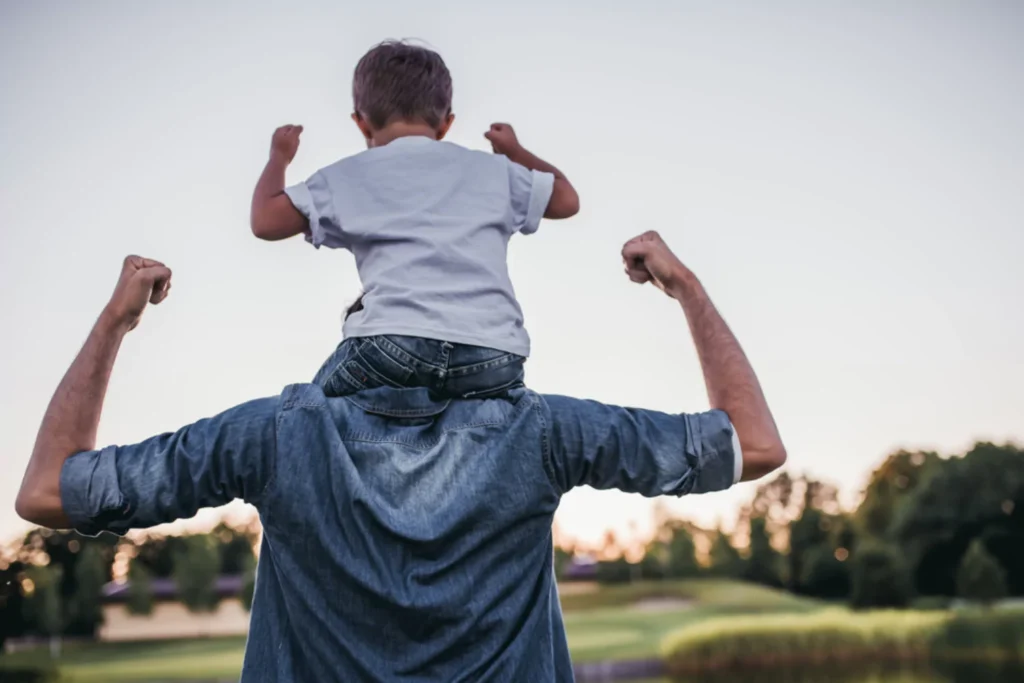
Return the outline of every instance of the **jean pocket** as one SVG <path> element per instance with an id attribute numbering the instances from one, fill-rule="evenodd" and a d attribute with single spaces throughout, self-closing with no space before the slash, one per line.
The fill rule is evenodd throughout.
<path id="1" fill-rule="evenodd" d="M 449 377 L 459 378 L 492 373 L 503 375 L 510 373 L 521 373 L 525 362 L 525 358 L 515 354 L 495 351 L 488 349 L 479 349 L 479 352 L 470 355 L 467 362 L 467 354 L 460 353 L 460 364 L 449 369 Z"/>
<path id="2" fill-rule="evenodd" d="M 379 386 L 407 387 L 415 374 L 413 369 L 390 354 L 377 342 L 377 338 L 366 338 L 356 349 L 354 354 L 343 364 L 343 368 L 356 379 L 363 383 L 363 388 L 375 388 Z"/>
<path id="3" fill-rule="evenodd" d="M 374 344 L 373 338 L 351 338 L 345 340 L 322 366 L 314 379 L 314 383 L 322 387 L 326 396 L 339 397 L 353 394 L 365 389 L 371 389 L 383 386 L 400 387 L 410 380 L 412 373 L 407 367 L 391 359 Z"/>
<path id="4" fill-rule="evenodd" d="M 383 377 L 366 364 L 354 359 L 350 359 L 334 367 L 328 375 L 319 383 L 327 396 L 338 397 L 350 395 L 363 390 L 372 389 L 384 386 L 399 386 Z"/>
<path id="5" fill-rule="evenodd" d="M 459 373 L 452 372 L 444 388 L 444 394 L 449 397 L 470 398 L 487 398 L 501 396 L 511 390 L 525 386 L 524 358 L 512 355 L 507 355 L 460 369 Z"/>

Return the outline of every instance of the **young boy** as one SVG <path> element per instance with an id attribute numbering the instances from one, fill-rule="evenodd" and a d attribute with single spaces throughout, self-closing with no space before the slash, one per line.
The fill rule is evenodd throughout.
<path id="1" fill-rule="evenodd" d="M 385 42 L 371 49 L 358 63 L 353 79 L 354 119 L 369 149 L 323 168 L 303 183 L 285 189 L 285 170 L 297 152 L 302 126 L 285 126 L 274 132 L 269 159 L 253 195 L 251 231 L 262 240 L 281 240 L 304 232 L 314 247 L 346 248 L 354 254 L 365 293 L 345 318 L 344 340 L 313 380 L 330 396 L 339 396 L 378 386 L 425 387 L 444 398 L 490 397 L 523 385 L 523 365 L 531 346 L 506 267 L 507 242 L 514 233 L 532 234 L 542 218 L 565 219 L 577 214 L 580 199 L 562 172 L 522 148 L 511 125 L 495 123 L 485 135 L 495 154 L 470 150 L 442 141 L 453 122 L 451 76 L 437 52 L 402 42 Z"/>

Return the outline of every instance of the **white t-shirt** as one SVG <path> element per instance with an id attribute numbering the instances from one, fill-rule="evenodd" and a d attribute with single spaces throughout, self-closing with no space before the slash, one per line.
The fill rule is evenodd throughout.
<path id="1" fill-rule="evenodd" d="M 501 156 L 423 137 L 403 137 L 334 163 L 286 191 L 294 206 L 309 219 L 311 234 L 308 239 L 316 247 L 346 248 L 354 254 L 364 290 L 363 310 L 351 315 L 343 326 L 346 338 L 390 334 L 422 337 L 491 348 L 528 357 L 531 344 L 507 269 L 507 243 L 514 233 L 530 234 L 537 230 L 553 191 L 554 175 L 532 171 Z"/>

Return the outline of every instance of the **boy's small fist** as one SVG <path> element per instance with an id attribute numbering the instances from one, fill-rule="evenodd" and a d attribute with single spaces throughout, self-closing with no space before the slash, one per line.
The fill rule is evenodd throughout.
<path id="1" fill-rule="evenodd" d="M 300 136 L 303 130 L 302 125 L 286 125 L 276 129 L 272 137 L 271 154 L 272 157 L 276 156 L 289 163 L 295 158 L 300 141 Z"/>
<path id="2" fill-rule="evenodd" d="M 509 156 L 513 156 L 522 149 L 515 132 L 511 125 L 503 123 L 496 123 L 491 125 L 490 130 L 483 135 L 491 144 L 494 153 Z"/>

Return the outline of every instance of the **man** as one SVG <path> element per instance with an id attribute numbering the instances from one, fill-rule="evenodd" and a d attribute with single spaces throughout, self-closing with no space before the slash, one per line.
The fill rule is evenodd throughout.
<path id="1" fill-rule="evenodd" d="M 650 496 L 707 492 L 763 476 L 785 462 L 784 448 L 751 366 L 698 280 L 653 232 L 628 241 L 622 253 L 630 280 L 652 283 L 682 304 L 704 372 L 712 410 L 696 415 L 670 415 L 518 390 L 507 399 L 436 401 L 423 389 L 375 389 L 331 400 L 315 385 L 288 386 L 280 396 L 253 401 L 141 444 L 95 450 L 95 434 L 108 381 L 121 340 L 138 322 L 147 302 L 160 303 L 169 291 L 171 272 L 159 262 L 129 256 L 113 295 L 54 396 L 45 415 L 16 505 L 22 518 L 45 526 L 120 533 L 192 515 L 200 508 L 243 498 L 258 508 L 264 531 L 242 682 L 413 681 L 571 681 L 573 676 L 552 569 L 551 523 L 562 494 L 579 485 L 616 489 Z"/>

